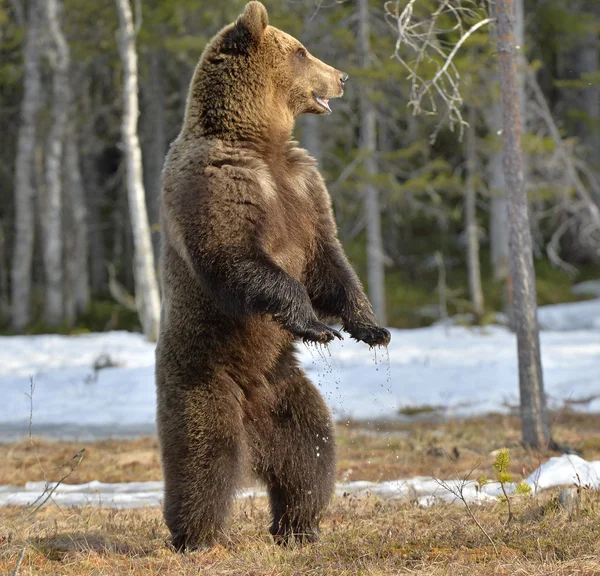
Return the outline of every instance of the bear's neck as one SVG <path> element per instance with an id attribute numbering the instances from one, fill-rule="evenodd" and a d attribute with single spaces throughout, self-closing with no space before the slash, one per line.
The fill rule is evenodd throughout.
<path id="1" fill-rule="evenodd" d="M 279 152 L 285 143 L 291 140 L 294 123 L 294 117 L 287 105 L 276 98 L 274 91 L 254 79 L 253 83 L 246 83 L 240 90 L 240 82 L 232 82 L 229 86 L 221 80 L 211 81 L 211 75 L 197 71 L 193 80 L 188 98 L 183 133 L 194 138 L 213 138 L 233 143 L 238 142 L 269 155 Z M 215 91 L 215 86 L 219 86 L 219 90 Z"/>

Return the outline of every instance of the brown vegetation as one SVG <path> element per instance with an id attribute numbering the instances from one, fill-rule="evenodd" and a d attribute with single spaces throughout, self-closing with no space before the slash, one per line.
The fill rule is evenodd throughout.
<path id="1" fill-rule="evenodd" d="M 27 521 L 13 508 L 0 508 L 0 574 L 12 574 L 24 549 L 19 574 L 53 575 L 188 574 L 277 576 L 282 575 L 337 575 L 366 574 L 376 576 L 407 573 L 432 575 L 590 575 L 600 573 L 600 497 L 597 492 L 585 491 L 578 515 L 572 518 L 558 506 L 558 489 L 532 498 L 513 498 L 515 521 L 506 527 L 507 509 L 503 503 L 477 507 L 473 511 L 496 545 L 498 555 L 461 505 L 438 505 L 425 509 L 408 502 L 385 501 L 371 496 L 335 498 L 325 517 L 320 543 L 286 550 L 273 545 L 266 529 L 269 519 L 266 499 L 237 500 L 223 545 L 185 555 L 174 554 L 168 547 L 168 534 L 159 509 L 105 510 L 90 508 L 59 508 L 50 504 Z M 338 427 L 339 453 L 338 478 L 379 480 L 433 474 L 446 478 L 465 474 L 476 466 L 473 476 L 493 476 L 491 452 L 504 444 L 511 447 L 512 471 L 517 480 L 547 458 L 516 446 L 520 431 L 518 419 L 508 416 L 490 416 L 473 420 L 386 425 L 349 423 Z M 71 484 L 98 479 L 105 482 L 159 480 L 161 476 L 156 439 L 148 437 L 134 440 L 105 440 L 87 444 L 84 460 L 68 480 Z M 596 415 L 554 414 L 554 438 L 581 451 L 586 459 L 600 459 L 600 422 Z M 41 472 L 29 440 L 0 446 L 0 484 L 41 480 Z M 60 478 L 68 470 L 60 466 L 83 447 L 82 443 L 35 440 L 38 457 L 48 479 Z"/>
<path id="2" fill-rule="evenodd" d="M 494 477 L 492 451 L 504 446 L 511 448 L 512 474 L 518 479 L 528 474 L 549 456 L 519 447 L 520 425 L 518 418 L 512 416 L 492 415 L 475 419 L 440 422 L 427 421 L 386 424 L 380 422 L 339 424 L 337 428 L 338 458 L 337 480 L 359 480 L 382 481 L 421 475 L 434 475 L 441 478 L 447 478 L 473 471 L 473 476 Z M 35 439 L 36 451 L 48 480 L 57 480 L 70 470 L 63 465 L 84 446 L 86 450 L 82 463 L 69 478 L 68 483 L 80 483 L 98 480 L 106 482 L 153 481 L 162 479 L 156 437 L 147 437 L 131 440 L 105 440 L 89 443 L 72 441 L 64 442 Z M 596 414 L 588 415 L 565 411 L 552 414 L 553 434 L 557 441 L 578 451 L 587 460 L 600 459 L 600 419 Z M 22 485 L 28 481 L 38 481 L 43 478 L 29 439 L 11 444 L 0 444 L 0 484 Z"/>
<path id="3" fill-rule="evenodd" d="M 320 543 L 287 549 L 274 546 L 266 530 L 269 518 L 266 499 L 237 501 L 224 545 L 184 555 L 174 553 L 167 547 L 168 534 L 159 509 L 115 510 L 46 508 L 26 524 L 13 525 L 10 520 L 16 510 L 0 509 L 0 573 L 11 573 L 23 548 L 22 574 L 51 575 L 61 574 L 130 575 L 168 574 L 173 576 L 194 574 L 274 576 L 279 575 L 338 575 L 363 574 L 378 576 L 403 573 L 437 575 L 543 575 L 591 575 L 600 573 L 600 530 L 597 511 L 600 500 L 597 495 L 588 495 L 583 511 L 577 518 L 571 518 L 556 505 L 556 493 L 532 499 L 521 499 L 515 503 L 516 521 L 506 527 L 506 507 L 501 504 L 477 508 L 475 512 L 497 545 L 498 556 L 475 524 L 467 519 L 464 509 L 456 505 L 439 505 L 424 509 L 408 503 L 385 501 L 372 497 L 335 499 L 325 518 Z"/>

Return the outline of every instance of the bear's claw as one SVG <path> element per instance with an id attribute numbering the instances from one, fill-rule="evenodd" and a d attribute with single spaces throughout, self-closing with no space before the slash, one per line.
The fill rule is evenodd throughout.
<path id="1" fill-rule="evenodd" d="M 300 331 L 300 335 L 305 343 L 308 342 L 312 342 L 324 344 L 327 344 L 335 338 L 342 340 L 343 336 L 336 330 L 320 322 L 315 322 Z"/>
<path id="2" fill-rule="evenodd" d="M 391 339 L 391 334 L 386 328 L 375 326 L 353 326 L 353 327 L 344 328 L 355 340 L 367 343 L 370 347 L 377 346 L 383 346 L 387 347 Z"/>

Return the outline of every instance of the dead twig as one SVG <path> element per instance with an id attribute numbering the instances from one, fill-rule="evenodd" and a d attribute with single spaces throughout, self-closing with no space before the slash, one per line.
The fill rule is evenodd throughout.
<path id="1" fill-rule="evenodd" d="M 20 554 L 16 565 L 14 570 L 11 575 L 12 576 L 17 576 L 19 570 L 25 554 L 26 548 L 27 547 L 23 547 Z"/>
<path id="2" fill-rule="evenodd" d="M 496 555 L 499 555 L 497 548 L 493 540 L 474 514 L 464 494 L 464 489 L 468 482 L 469 473 L 466 477 L 459 480 L 456 488 L 449 485 L 446 481 L 435 478 L 436 483 L 446 490 L 451 493 L 462 502 L 469 516 L 489 542 L 491 545 Z"/>
<path id="3" fill-rule="evenodd" d="M 30 504 L 22 511 L 13 517 L 13 520 L 27 520 L 34 516 L 51 498 L 61 484 L 70 477 L 80 464 L 84 456 L 86 448 L 83 448 L 59 467 L 61 468 L 68 467 L 71 469 L 57 481 L 53 482 L 48 480 L 44 469 L 39 458 L 33 438 L 32 425 L 33 427 L 33 397 L 35 389 L 35 383 L 32 377 L 30 377 L 30 392 L 28 396 L 30 400 L 29 431 L 29 441 L 31 445 L 39 468 L 45 483 L 42 493 Z"/>

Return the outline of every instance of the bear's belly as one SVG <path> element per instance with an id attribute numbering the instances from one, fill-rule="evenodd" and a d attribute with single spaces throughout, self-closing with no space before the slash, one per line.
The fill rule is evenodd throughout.
<path id="1" fill-rule="evenodd" d="M 274 248 L 271 253 L 274 262 L 284 270 L 291 276 L 297 280 L 301 281 L 305 277 L 306 259 L 306 250 L 300 246 L 290 245 L 284 245 L 279 248 L 280 249 Z"/>

